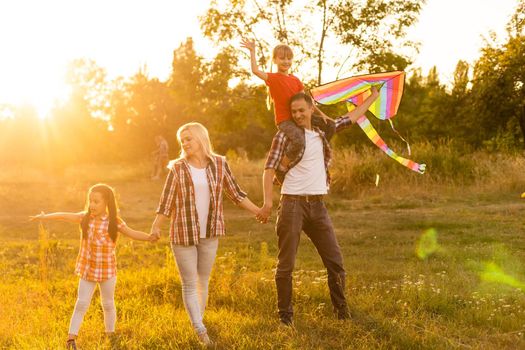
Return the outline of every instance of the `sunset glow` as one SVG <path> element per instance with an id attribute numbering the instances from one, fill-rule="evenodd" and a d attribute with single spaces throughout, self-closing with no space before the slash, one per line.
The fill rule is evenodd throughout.
<path id="1" fill-rule="evenodd" d="M 149 74 L 165 80 L 169 75 L 173 50 L 189 36 L 193 37 L 199 54 L 207 58 L 212 58 L 206 50 L 207 45 L 199 28 L 198 17 L 209 7 L 209 0 L 193 1 L 191 7 L 180 8 L 175 1 L 161 0 L 147 1 L 78 1 L 58 0 L 42 1 L 21 0 L 0 3 L 0 32 L 11 34 L 3 37 L 2 52 L 0 59 L 0 104 L 31 104 L 43 119 L 53 105 L 67 97 L 68 92 L 64 82 L 64 75 L 68 62 L 77 58 L 93 59 L 98 65 L 106 70 L 109 77 L 130 76 L 145 65 Z M 409 38 L 422 42 L 420 54 L 415 61 L 415 65 L 423 68 L 424 73 L 435 64 L 444 80 L 449 82 L 457 60 L 462 59 L 472 62 L 478 55 L 478 50 L 482 43 L 481 36 L 493 30 L 501 34 L 516 3 L 514 0 L 461 0 L 429 0 L 421 12 L 420 21 L 409 33 Z"/>

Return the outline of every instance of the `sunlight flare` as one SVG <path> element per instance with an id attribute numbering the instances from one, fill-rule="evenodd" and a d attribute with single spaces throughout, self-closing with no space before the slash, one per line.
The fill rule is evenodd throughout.
<path id="1" fill-rule="evenodd" d="M 525 290 L 525 283 L 518 280 L 514 277 L 504 272 L 503 269 L 494 262 L 486 262 L 484 265 L 484 270 L 480 273 L 480 277 L 482 281 L 491 282 L 517 288 L 523 291 Z"/>
<path id="2" fill-rule="evenodd" d="M 437 238 L 437 232 L 435 228 L 430 228 L 423 233 L 418 240 L 416 247 L 416 254 L 418 258 L 423 260 L 435 253 L 440 249 Z"/>

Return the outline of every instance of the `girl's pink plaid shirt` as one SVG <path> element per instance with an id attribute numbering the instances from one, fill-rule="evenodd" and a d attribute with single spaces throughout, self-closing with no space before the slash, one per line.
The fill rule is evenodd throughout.
<path id="1" fill-rule="evenodd" d="M 108 231 L 109 223 L 109 217 L 106 215 L 100 218 L 91 218 L 89 222 L 88 232 L 86 238 L 81 238 L 80 250 L 76 262 L 75 273 L 81 278 L 88 281 L 99 282 L 105 281 L 117 275 L 117 269 L 115 251 L 116 244 L 111 238 Z M 120 229 L 125 223 L 118 217 L 118 228 Z"/>
<path id="2" fill-rule="evenodd" d="M 200 228 L 196 209 L 194 188 L 188 163 L 183 157 L 172 163 L 166 180 L 157 211 L 157 214 L 161 214 L 171 218 L 170 237 L 172 244 L 188 246 L 198 245 Z M 225 235 L 223 212 L 223 191 L 236 204 L 240 203 L 247 195 L 239 187 L 233 175 L 225 158 L 221 156 L 213 155 L 206 169 L 206 173 L 210 190 L 210 203 L 206 233 L 207 238 Z"/>

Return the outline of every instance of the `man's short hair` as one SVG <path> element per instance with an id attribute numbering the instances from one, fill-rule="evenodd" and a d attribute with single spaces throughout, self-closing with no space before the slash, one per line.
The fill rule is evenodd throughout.
<path id="1" fill-rule="evenodd" d="M 300 92 L 294 95 L 290 98 L 289 107 L 291 107 L 291 104 L 295 101 L 302 100 L 306 101 L 309 106 L 313 106 L 313 100 L 310 95 L 307 94 L 303 92 Z"/>

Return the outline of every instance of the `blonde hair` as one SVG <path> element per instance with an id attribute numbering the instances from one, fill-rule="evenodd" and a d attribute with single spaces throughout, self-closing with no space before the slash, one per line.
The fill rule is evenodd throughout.
<path id="1" fill-rule="evenodd" d="M 281 54 L 287 57 L 292 58 L 293 58 L 293 52 L 291 48 L 287 45 L 285 44 L 280 44 L 276 46 L 273 48 L 272 59 L 276 58 L 277 56 Z"/>
<path id="2" fill-rule="evenodd" d="M 274 47 L 274 48 L 272 52 L 272 58 L 270 62 L 270 71 L 272 70 L 273 60 L 280 55 L 282 55 L 291 59 L 293 59 L 293 52 L 289 45 L 283 44 L 279 44 Z M 268 86 L 267 87 L 267 94 L 266 105 L 268 110 L 270 110 L 271 109 L 271 105 L 273 101 L 270 94 L 270 90 Z"/>
<path id="3" fill-rule="evenodd" d="M 186 154 L 182 146 L 181 137 L 182 132 L 187 131 L 195 138 L 200 145 L 203 151 L 206 156 L 211 158 L 212 156 L 216 155 L 213 150 L 209 136 L 208 130 L 201 123 L 195 122 L 191 122 L 181 126 L 177 132 L 177 139 L 181 147 L 179 159 L 181 158 L 185 158 Z"/>

